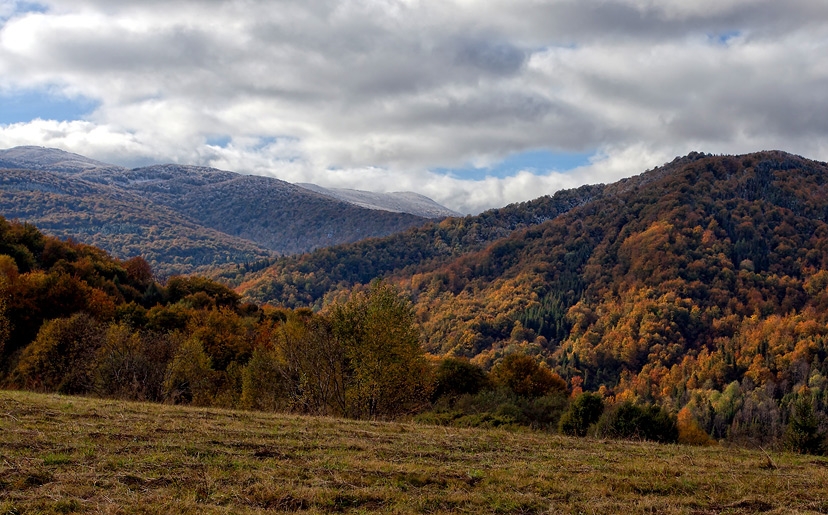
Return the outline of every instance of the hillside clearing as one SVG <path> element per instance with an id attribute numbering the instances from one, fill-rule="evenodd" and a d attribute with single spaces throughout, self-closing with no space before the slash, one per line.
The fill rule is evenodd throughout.
<path id="1" fill-rule="evenodd" d="M 370 422 L 110 401 L 19 392 L 0 392 L 0 513 L 261 513 L 265 512 L 438 513 L 828 513 L 828 459 L 724 447 L 706 448 L 569 438 L 548 434 L 448 428 L 402 423 Z"/>

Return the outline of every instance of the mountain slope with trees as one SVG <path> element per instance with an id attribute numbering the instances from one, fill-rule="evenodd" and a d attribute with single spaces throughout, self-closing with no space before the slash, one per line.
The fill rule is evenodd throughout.
<path id="1" fill-rule="evenodd" d="M 4 384 L 32 389 L 220 406 L 377 418 L 415 414 L 423 422 L 465 426 L 530 426 L 569 434 L 703 444 L 724 440 L 824 454 L 828 417 L 828 165 L 780 152 L 764 152 L 741 156 L 690 155 L 639 176 L 607 186 L 586 187 L 492 213 L 484 217 L 449 220 L 390 239 L 372 240 L 278 263 L 295 284 L 321 284 L 322 310 L 242 304 L 236 291 L 201 277 L 171 278 L 164 286 L 154 282 L 146 262 L 113 260 L 93 247 L 43 237 L 31 225 L 0 223 L 0 348 Z M 405 242 L 414 235 L 428 242 L 435 236 L 456 238 L 455 254 L 434 252 L 416 264 L 417 244 Z M 321 283 L 325 268 L 292 273 L 286 265 L 324 263 L 322 255 L 339 275 Z M 386 280 L 367 285 L 347 282 L 374 271 L 385 269 Z M 484 244 L 501 230 L 508 236 Z"/>
<path id="2" fill-rule="evenodd" d="M 411 291 L 425 335 L 427 348 L 436 353 L 471 357 L 486 366 L 515 351 L 538 355 L 574 387 L 599 392 L 614 399 L 660 404 L 675 412 L 686 407 L 711 435 L 768 442 L 779 439 L 794 405 L 803 399 L 820 414 L 823 429 L 828 401 L 828 311 L 828 166 L 777 151 L 735 157 L 694 154 L 641 176 L 607 187 L 603 199 L 573 210 L 552 221 L 516 233 L 478 253 L 460 259 L 442 269 L 411 279 Z"/>
<path id="3" fill-rule="evenodd" d="M 548 221 L 573 208 L 587 203 L 600 196 L 603 189 L 602 184 L 559 192 L 530 201 L 487 211 L 479 215 L 448 219 L 382 238 L 369 239 L 355 243 L 324 248 L 305 255 L 280 258 L 272 266 L 250 273 L 244 269 L 224 273 L 218 276 L 225 281 L 239 286 L 239 290 L 246 298 L 259 302 L 272 302 L 292 307 L 311 306 L 320 307 L 326 295 L 335 294 L 337 290 L 367 283 L 376 278 L 397 275 L 413 275 L 436 269 L 461 256 L 480 250 L 518 230 Z"/>
<path id="4" fill-rule="evenodd" d="M 245 239 L 232 236 L 204 226 L 172 209 L 152 202 L 129 191 L 85 181 L 78 177 L 33 170 L 2 170 L 0 174 L 0 213 L 9 218 L 37 222 L 38 227 L 49 234 L 64 239 L 72 239 L 94 245 L 123 258 L 141 255 L 164 275 L 210 269 L 216 266 L 270 259 L 274 257 L 273 253 Z"/>
<path id="5" fill-rule="evenodd" d="M 0 214 L 36 224 L 49 234 L 97 245 L 120 257 L 143 254 L 162 277 L 177 273 L 201 272 L 228 264 L 268 263 L 278 254 L 294 254 L 332 245 L 391 234 L 426 223 L 430 219 L 406 213 L 364 208 L 269 177 L 249 176 L 202 167 L 175 165 L 160 165 L 131 169 L 106 164 L 60 150 L 35 147 L 18 147 L 0 151 Z"/>
<path id="6" fill-rule="evenodd" d="M 465 357 L 488 368 L 513 352 L 534 355 L 566 380 L 572 390 L 596 391 L 615 402 L 628 401 L 658 404 L 674 412 L 686 408 L 710 435 L 772 442 L 780 437 L 799 402 L 811 405 L 823 430 L 828 423 L 828 247 L 828 165 L 781 152 L 762 152 L 740 156 L 716 156 L 694 153 L 636 177 L 601 188 L 596 196 L 550 220 L 521 229 L 476 251 L 422 265 L 399 265 L 382 272 L 409 291 L 423 332 L 425 348 L 434 354 Z M 351 245 L 276 264 L 279 272 L 244 285 L 258 299 L 289 303 L 336 297 L 336 288 L 359 281 L 357 274 L 323 284 L 315 294 L 305 296 L 338 262 L 348 269 L 374 272 L 372 252 L 382 252 L 394 240 L 360 244 L 366 259 L 359 259 Z M 417 248 L 415 237 L 423 232 L 411 231 L 391 248 Z M 328 267 L 312 268 L 329 255 Z"/>

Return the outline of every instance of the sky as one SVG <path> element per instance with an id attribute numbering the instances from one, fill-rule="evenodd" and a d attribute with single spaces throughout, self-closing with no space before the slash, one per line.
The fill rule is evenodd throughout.
<path id="1" fill-rule="evenodd" d="M 0 148 L 28 145 L 52 146 L 125 167 L 162 163 L 194 164 L 300 182 L 376 191 L 416 191 L 460 212 L 473 213 L 588 183 L 610 182 L 648 170 L 692 151 L 727 155 L 774 149 L 828 161 L 828 2 L 821 0 L 215 0 L 46 0 L 34 2 L 0 0 Z"/>

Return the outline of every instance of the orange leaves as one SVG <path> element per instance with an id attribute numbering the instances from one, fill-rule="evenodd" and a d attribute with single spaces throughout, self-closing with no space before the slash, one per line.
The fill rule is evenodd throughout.
<path id="1" fill-rule="evenodd" d="M 678 442 L 682 444 L 689 445 L 709 446 L 716 443 L 698 424 L 689 408 L 686 406 L 678 412 L 677 418 L 678 434 Z"/>
<path id="2" fill-rule="evenodd" d="M 540 365 L 533 357 L 520 354 L 512 354 L 507 356 L 492 369 L 492 379 L 495 384 L 507 387 L 517 394 L 526 397 L 538 397 L 553 392 L 565 392 L 567 388 L 566 383 L 559 375 Z"/>

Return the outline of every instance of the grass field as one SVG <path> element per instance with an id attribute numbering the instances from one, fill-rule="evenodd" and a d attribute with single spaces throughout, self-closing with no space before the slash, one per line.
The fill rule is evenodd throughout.
<path id="1" fill-rule="evenodd" d="M 0 392 L 0 514 L 57 513 L 262 513 L 266 512 L 425 513 L 691 513 L 828 513 L 828 459 L 721 447 L 707 448 L 570 438 L 547 434 L 446 428 L 403 423 L 366 422 L 108 401 L 17 392 Z"/>

